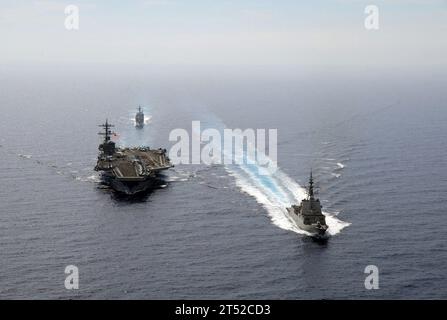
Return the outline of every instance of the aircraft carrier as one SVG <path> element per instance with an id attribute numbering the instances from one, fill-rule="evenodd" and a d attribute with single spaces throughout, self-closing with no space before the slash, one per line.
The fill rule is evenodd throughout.
<path id="1" fill-rule="evenodd" d="M 99 153 L 95 170 L 101 172 L 102 181 L 117 192 L 128 195 L 133 195 L 144 192 L 157 185 L 159 173 L 173 167 L 166 153 L 166 149 L 152 149 L 148 147 L 122 148 L 118 148 L 110 137 L 115 133 L 111 131 L 112 125 L 106 120 L 105 124 L 99 125 L 105 130 L 98 135 L 104 136 L 104 140 L 99 146 Z"/>

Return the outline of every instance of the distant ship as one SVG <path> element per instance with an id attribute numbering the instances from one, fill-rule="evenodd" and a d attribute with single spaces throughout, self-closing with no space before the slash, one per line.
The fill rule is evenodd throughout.
<path id="1" fill-rule="evenodd" d="M 300 229 L 307 231 L 315 235 L 319 236 L 323 236 L 328 228 L 326 222 L 325 217 L 322 213 L 321 206 L 319 199 L 314 196 L 312 171 L 310 175 L 308 190 L 308 194 L 307 198 L 302 200 L 300 205 L 293 205 L 287 209 L 289 216 L 296 224 Z"/>
<path id="2" fill-rule="evenodd" d="M 148 147 L 126 148 L 117 148 L 111 139 L 111 135 L 115 134 L 110 130 L 113 126 L 106 120 L 105 124 L 99 125 L 105 129 L 98 134 L 104 136 L 104 140 L 99 146 L 100 153 L 99 153 L 95 170 L 103 172 L 101 176 L 104 183 L 116 191 L 128 195 L 132 195 L 146 191 L 157 184 L 157 177 L 160 171 L 173 167 L 169 159 L 166 154 L 166 149 L 151 149 Z"/>
<path id="3" fill-rule="evenodd" d="M 140 105 L 137 113 L 135 117 L 136 127 L 139 128 L 143 128 L 144 126 L 144 114 L 141 108 L 141 106 Z"/>

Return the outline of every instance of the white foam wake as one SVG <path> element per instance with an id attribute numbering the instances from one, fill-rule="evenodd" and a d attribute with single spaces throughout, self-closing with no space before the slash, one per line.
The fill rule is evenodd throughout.
<path id="1" fill-rule="evenodd" d="M 301 234 L 310 235 L 310 233 L 300 229 L 291 219 L 288 214 L 287 208 L 294 204 L 300 203 L 306 196 L 306 190 L 284 172 L 278 168 L 272 173 L 268 174 L 256 164 L 248 164 L 251 163 L 257 163 L 257 161 L 249 161 L 247 153 L 245 151 L 226 154 L 225 150 L 220 150 L 224 158 L 229 159 L 235 157 L 234 161 L 239 164 L 225 165 L 225 168 L 229 174 L 235 178 L 236 184 L 241 191 L 251 196 L 260 204 L 265 208 L 273 224 L 283 229 L 295 232 Z M 334 235 L 350 224 L 337 219 L 336 214 L 323 213 L 327 217 L 326 222 L 329 227 L 327 231 L 329 235 Z M 262 163 L 266 163 L 267 155 L 256 150 L 257 159 L 263 159 Z M 213 123 L 222 129 L 226 126 L 219 120 L 214 119 Z M 241 156 L 236 159 L 237 153 Z"/>
<path id="2" fill-rule="evenodd" d="M 341 169 L 342 169 L 346 166 L 345 165 L 339 162 L 338 161 L 337 166 Z"/>
<path id="3" fill-rule="evenodd" d="M 302 187 L 279 168 L 275 171 L 269 173 L 264 170 L 260 171 L 259 165 L 253 164 L 249 164 L 245 161 L 239 161 L 240 165 L 227 165 L 226 168 L 236 180 L 237 186 L 244 192 L 255 198 L 267 211 L 272 222 L 280 228 L 302 234 L 311 235 L 309 233 L 296 226 L 289 216 L 286 208 L 294 204 L 300 203 L 306 196 L 306 190 Z M 326 222 L 328 226 L 328 235 L 334 235 L 350 224 L 336 218 L 335 214 L 331 215 L 329 213 L 323 212 L 327 217 Z M 257 150 L 258 159 L 263 158 L 268 159 L 267 155 L 261 153 Z M 247 159 L 247 154 L 243 156 Z M 250 162 L 255 164 L 255 161 Z"/>
<path id="4" fill-rule="evenodd" d="M 279 169 L 273 174 L 268 176 L 255 174 L 254 170 L 248 169 L 246 165 L 237 166 L 234 165 L 225 167 L 236 180 L 236 185 L 245 193 L 255 198 L 257 202 L 265 208 L 273 224 L 283 229 L 295 232 L 301 234 L 310 235 L 309 233 L 297 227 L 293 221 L 289 217 L 286 208 L 301 201 L 306 195 L 306 190 L 297 183 L 286 174 Z M 333 235 L 337 234 L 344 228 L 351 224 L 338 219 L 335 214 L 324 212 L 326 218 L 326 222 L 328 226 L 328 234 Z"/>

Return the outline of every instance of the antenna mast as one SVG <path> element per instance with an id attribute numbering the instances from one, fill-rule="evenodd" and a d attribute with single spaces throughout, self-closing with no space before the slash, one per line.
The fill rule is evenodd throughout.
<path id="1" fill-rule="evenodd" d="M 109 129 L 115 126 L 113 125 L 108 123 L 108 122 L 107 118 L 105 124 L 102 124 L 98 126 L 104 128 L 104 132 L 100 132 L 97 134 L 104 136 L 104 142 L 107 143 L 109 142 L 111 138 L 110 135 L 114 133 Z"/>
<path id="2" fill-rule="evenodd" d="M 311 168 L 310 174 L 309 185 L 308 194 L 310 199 L 313 200 L 314 198 L 313 181 L 312 170 Z"/>

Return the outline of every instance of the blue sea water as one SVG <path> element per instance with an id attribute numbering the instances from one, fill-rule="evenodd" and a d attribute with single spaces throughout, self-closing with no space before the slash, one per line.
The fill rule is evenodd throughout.
<path id="1" fill-rule="evenodd" d="M 6 68 L 0 75 L 0 249 L 0 299 L 91 299 L 95 298 L 138 299 L 311 299 L 446 298 L 447 284 L 444 268 L 447 258 L 447 198 L 447 113 L 446 72 L 438 70 L 305 70 L 237 69 L 179 70 L 172 67 L 139 70 L 122 68 L 50 70 L 43 68 Z M 278 173 L 269 177 L 254 174 L 254 167 L 211 165 L 179 165 L 166 172 L 166 186 L 138 199 L 123 199 L 100 187 L 94 169 L 99 141 L 98 125 L 107 119 L 115 125 L 119 144 L 170 148 L 169 133 L 176 128 L 191 130 L 191 121 L 199 120 L 208 127 L 278 129 Z M 333 235 L 325 242 L 316 241 L 294 228 L 284 217 L 284 207 L 301 197 L 311 167 L 314 173 L 324 210 L 329 216 Z M 64 269 L 68 264 L 79 267 L 79 290 L 66 290 Z M 379 269 L 380 289 L 365 290 L 366 265 L 376 265 Z M 143 105 L 148 122 L 143 130 L 136 132 L 131 120 L 138 105 Z"/>

